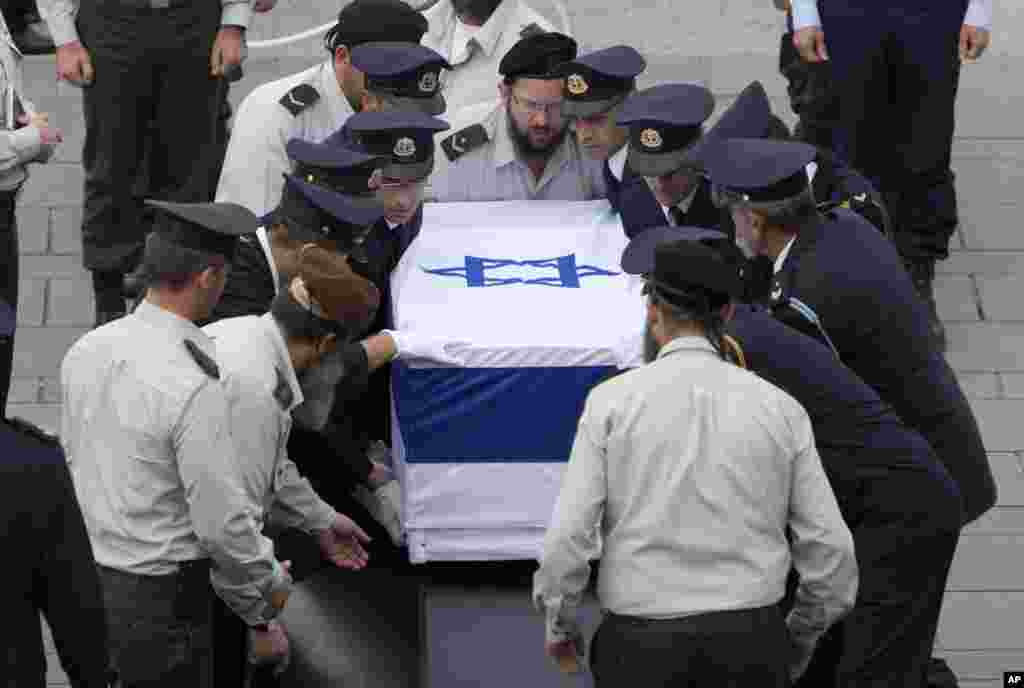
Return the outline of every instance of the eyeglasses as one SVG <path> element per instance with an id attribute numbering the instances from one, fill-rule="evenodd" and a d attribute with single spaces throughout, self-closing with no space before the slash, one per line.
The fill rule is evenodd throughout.
<path id="1" fill-rule="evenodd" d="M 512 91 L 511 98 L 515 103 L 532 114 L 544 114 L 553 118 L 563 118 L 562 108 L 563 104 L 561 100 L 553 103 L 543 103 L 520 97 Z"/>

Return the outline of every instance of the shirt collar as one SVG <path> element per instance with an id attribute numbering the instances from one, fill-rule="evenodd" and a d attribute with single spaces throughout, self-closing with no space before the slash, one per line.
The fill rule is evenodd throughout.
<path id="1" fill-rule="evenodd" d="M 717 353 L 710 341 L 704 337 L 700 336 L 681 336 L 672 340 L 661 347 L 657 357 L 659 359 L 670 354 L 680 351 L 701 351 L 713 354 Z"/>
<path id="2" fill-rule="evenodd" d="M 700 182 L 698 182 L 687 196 L 674 206 L 675 207 L 679 208 L 682 213 L 687 213 L 691 207 L 700 187 Z M 671 225 L 672 220 L 669 214 L 670 207 L 662 206 L 662 210 Z"/>
<path id="3" fill-rule="evenodd" d="M 775 274 L 779 273 L 782 269 L 785 261 L 788 256 L 797 237 L 795 234 L 787 243 L 775 260 L 773 272 Z"/>
<path id="4" fill-rule="evenodd" d="M 269 243 L 269 238 L 265 227 L 259 227 L 256 232 L 257 237 L 271 271 L 276 296 L 279 292 L 280 287 L 279 276 Z"/>
<path id="5" fill-rule="evenodd" d="M 334 68 L 333 60 L 329 59 L 322 64 L 318 78 L 319 86 L 318 90 L 323 94 L 331 111 L 332 121 L 337 122 L 342 122 L 354 114 L 354 110 L 339 85 Z"/>
<path id="6" fill-rule="evenodd" d="M 154 327 L 170 330 L 184 339 L 191 339 L 207 353 L 212 355 L 214 350 L 212 340 L 195 323 L 150 302 L 144 299 L 139 304 L 132 315 L 142 321 Z"/>
<path id="7" fill-rule="evenodd" d="M 510 16 L 518 3 L 517 0 L 503 0 L 484 24 L 478 30 L 472 40 L 478 44 L 483 54 L 489 57 L 494 53 L 505 29 L 508 25 Z M 455 21 L 459 21 L 456 16 Z"/>
<path id="8" fill-rule="evenodd" d="M 608 159 L 607 164 L 612 175 L 620 182 L 623 180 L 628 153 L 628 145 L 623 145 L 620 149 Z"/>
<path id="9" fill-rule="evenodd" d="M 261 317 L 275 354 L 274 368 L 283 376 L 291 391 L 292 399 L 291 405 L 283 410 L 286 412 L 290 412 L 304 401 L 302 390 L 283 335 L 279 326 L 271 313 L 264 313 Z"/>

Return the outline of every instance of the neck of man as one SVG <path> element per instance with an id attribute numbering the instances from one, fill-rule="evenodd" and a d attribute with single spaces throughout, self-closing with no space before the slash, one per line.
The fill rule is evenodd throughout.
<path id="1" fill-rule="evenodd" d="M 663 336 L 659 338 L 659 348 L 663 348 L 674 340 L 685 337 L 705 337 L 706 335 L 702 325 L 695 322 L 685 322 L 673 327 L 665 332 Z"/>
<path id="2" fill-rule="evenodd" d="M 154 306 L 169 312 L 193 323 L 201 319 L 202 315 L 197 306 L 197 299 L 193 289 L 189 288 L 178 290 L 151 287 L 147 291 L 145 300 Z"/>

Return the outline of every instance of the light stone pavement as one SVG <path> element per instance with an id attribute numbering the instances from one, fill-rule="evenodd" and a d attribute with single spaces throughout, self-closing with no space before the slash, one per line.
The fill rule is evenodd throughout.
<path id="1" fill-rule="evenodd" d="M 998 507 L 964 532 L 952 571 L 937 642 L 938 653 L 947 657 L 965 688 L 1001 687 L 1003 670 L 1024 670 L 1024 472 L 1024 436 L 1019 425 L 1024 413 L 1024 235 L 1019 219 L 1024 166 L 1024 93 L 1016 80 L 1024 63 L 1024 41 L 1015 45 L 1011 36 L 1024 37 L 1024 15 L 1009 0 L 997 0 L 993 46 L 983 60 L 963 70 L 954 158 L 961 208 L 961 226 L 953 241 L 953 256 L 941 265 L 936 287 L 940 311 L 949 331 L 949 359 L 971 398 L 995 469 L 1000 493 Z M 14 382 L 7 413 L 26 417 L 55 430 L 59 415 L 58 366 L 64 351 L 93 321 L 91 285 L 80 263 L 80 225 L 83 175 L 80 164 L 83 135 L 81 95 L 75 88 L 54 82 L 52 57 L 26 59 L 26 86 L 39 107 L 66 133 L 53 164 L 35 167 L 19 203 L 22 280 Z M 650 65 L 642 85 L 668 81 L 700 81 L 718 95 L 719 111 L 752 79 L 761 79 L 771 96 L 775 111 L 792 123 L 783 82 L 776 69 L 780 17 L 768 0 L 709 0 L 681 3 L 670 0 L 639 0 L 626 4 L 595 0 L 568 0 L 575 30 L 586 50 L 625 41 L 647 54 Z M 316 38 L 279 51 L 251 50 L 244 79 L 231 90 L 235 104 L 257 84 L 308 67 L 324 56 Z M 334 4 L 303 0 L 282 0 L 271 14 L 258 19 L 249 36 L 252 40 L 289 35 L 331 20 L 335 15 Z M 68 685 L 48 642 L 51 686 Z M 548 0 L 537 0 L 539 9 L 556 19 Z"/>

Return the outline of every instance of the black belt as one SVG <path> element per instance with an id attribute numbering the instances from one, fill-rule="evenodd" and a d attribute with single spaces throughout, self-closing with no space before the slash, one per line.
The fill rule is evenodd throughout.
<path id="1" fill-rule="evenodd" d="M 608 621 L 630 626 L 643 626 L 651 628 L 662 628 L 667 631 L 696 632 L 713 632 L 717 630 L 726 630 L 734 628 L 738 619 L 764 616 L 774 616 L 780 614 L 777 604 L 762 607 L 734 610 L 711 611 L 678 617 L 664 618 L 653 618 L 622 615 L 608 611 L 604 612 Z"/>
<path id="2" fill-rule="evenodd" d="M 101 565 L 97 565 L 103 574 L 132 581 L 139 586 L 146 587 L 188 586 L 193 583 L 200 584 L 208 584 L 211 567 L 211 561 L 208 557 L 178 563 L 178 571 L 169 574 L 153 575 L 137 574 Z"/>

